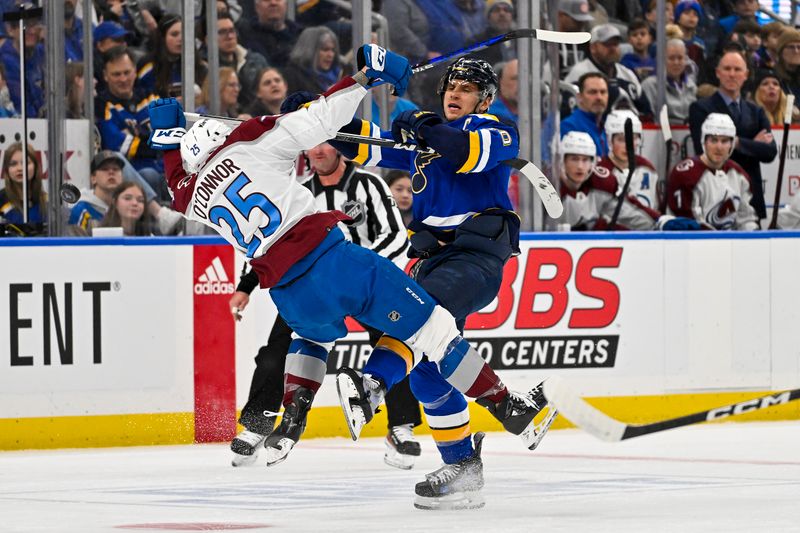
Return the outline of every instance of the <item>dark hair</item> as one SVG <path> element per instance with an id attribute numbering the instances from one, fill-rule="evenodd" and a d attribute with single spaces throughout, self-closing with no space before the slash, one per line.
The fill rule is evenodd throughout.
<path id="1" fill-rule="evenodd" d="M 75 119 L 84 118 L 83 94 L 77 91 L 74 78 L 83 77 L 84 73 L 84 66 L 82 62 L 71 62 L 66 64 L 64 69 L 66 92 L 66 118 Z"/>
<path id="2" fill-rule="evenodd" d="M 633 32 L 642 29 L 647 29 L 649 32 L 650 26 L 649 28 L 649 23 L 645 20 L 641 18 L 636 18 L 629 23 L 627 30 L 629 35 Z"/>
<path id="3" fill-rule="evenodd" d="M 5 190 L 9 201 L 17 210 L 22 211 L 22 185 L 11 179 L 8 170 L 11 159 L 17 152 L 22 152 L 22 142 L 15 142 L 7 147 L 4 153 L 2 171 Z M 46 196 L 43 190 L 41 170 L 36 156 L 38 152 L 28 143 L 27 150 L 28 159 L 34 164 L 34 169 L 33 176 L 29 175 L 28 198 L 43 207 L 47 203 Z"/>
<path id="4" fill-rule="evenodd" d="M 393 169 L 386 173 L 385 180 L 390 187 L 397 181 L 404 178 L 410 178 L 410 174 L 408 171 L 396 169 Z"/>
<path id="5" fill-rule="evenodd" d="M 132 52 L 125 46 L 122 45 L 113 47 L 106 51 L 103 55 L 103 62 L 104 68 L 107 63 L 113 62 L 119 59 L 123 56 L 127 56 L 135 66 L 136 63 Z"/>
<path id="6" fill-rule="evenodd" d="M 599 78 L 605 81 L 607 88 L 609 84 L 609 80 L 607 76 L 599 72 L 587 72 L 580 76 L 577 83 L 579 90 L 579 92 L 583 92 L 584 87 L 586 80 L 593 78 Z"/>
<path id="7" fill-rule="evenodd" d="M 143 188 L 140 184 L 130 181 L 124 181 L 112 192 L 112 201 L 107 212 L 99 224 L 100 227 L 122 227 L 122 222 L 121 217 L 117 209 L 116 204 L 120 196 L 128 189 L 135 187 L 139 189 L 145 197 L 145 208 L 142 215 L 136 222 L 134 228 L 134 236 L 149 236 L 153 234 L 153 229 L 155 226 L 155 222 L 147 209 L 147 205 L 146 196 Z"/>
<path id="8" fill-rule="evenodd" d="M 761 35 L 762 28 L 756 21 L 747 19 L 740 19 L 733 28 L 732 33 L 753 33 Z"/>

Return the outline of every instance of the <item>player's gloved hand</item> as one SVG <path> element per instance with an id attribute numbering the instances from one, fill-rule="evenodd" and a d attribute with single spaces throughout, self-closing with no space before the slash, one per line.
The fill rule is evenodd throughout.
<path id="1" fill-rule="evenodd" d="M 185 135 L 186 120 L 182 106 L 174 97 L 154 100 L 147 106 L 152 130 L 148 142 L 150 147 L 157 150 L 170 150 L 180 148 L 181 138 Z"/>
<path id="2" fill-rule="evenodd" d="M 423 148 L 428 146 L 425 144 L 423 128 L 441 124 L 445 121 L 438 114 L 429 111 L 409 110 L 401 113 L 394 121 L 392 125 L 392 136 L 395 142 L 404 143 L 414 143 Z"/>
<path id="3" fill-rule="evenodd" d="M 366 75 L 370 78 L 379 78 L 393 85 L 398 96 L 402 96 L 406 91 L 412 72 L 408 60 L 404 57 L 374 44 L 365 44 L 357 52 L 357 65 L 358 71 L 367 66 Z"/>
<path id="4" fill-rule="evenodd" d="M 696 220 L 684 217 L 677 217 L 669 215 L 662 215 L 657 222 L 657 229 L 663 231 L 695 231 L 704 229 L 700 223 Z"/>
<path id="5" fill-rule="evenodd" d="M 303 105 L 316 99 L 319 96 L 308 91 L 296 91 L 287 96 L 281 104 L 280 111 L 281 114 L 292 112 L 298 109 Z"/>

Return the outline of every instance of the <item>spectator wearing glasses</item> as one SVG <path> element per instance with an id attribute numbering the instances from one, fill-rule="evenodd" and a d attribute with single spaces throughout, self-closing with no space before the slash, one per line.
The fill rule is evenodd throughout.
<path id="1" fill-rule="evenodd" d="M 219 69 L 219 91 L 220 115 L 231 118 L 250 118 L 250 115 L 245 116 L 241 114 L 238 101 L 241 89 L 241 85 L 235 70 L 230 67 L 223 67 Z M 209 113 L 210 96 L 209 92 L 210 88 L 209 79 L 204 82 L 200 97 L 197 99 L 197 112 L 203 114 Z"/>
<path id="2" fill-rule="evenodd" d="M 255 95 L 252 89 L 256 84 L 258 73 L 270 65 L 264 56 L 256 52 L 247 49 L 238 42 L 237 32 L 233 19 L 230 15 L 225 14 L 219 16 L 217 23 L 217 34 L 219 54 L 219 67 L 229 67 L 235 70 L 241 84 L 241 91 L 239 95 L 239 103 L 243 105 L 251 103 Z"/>
<path id="3" fill-rule="evenodd" d="M 787 29 L 781 35 L 778 40 L 777 51 L 778 62 L 776 70 L 780 80 L 786 89 L 800 99 L 800 31 L 792 29 Z"/>

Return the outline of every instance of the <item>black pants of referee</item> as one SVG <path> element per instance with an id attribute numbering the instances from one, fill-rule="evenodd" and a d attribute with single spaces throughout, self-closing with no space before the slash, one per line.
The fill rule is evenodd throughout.
<path id="1" fill-rule="evenodd" d="M 264 411 L 279 412 L 284 394 L 284 367 L 291 339 L 292 330 L 278 314 L 269 336 L 267 345 L 261 347 L 255 359 L 256 367 L 253 375 L 247 404 L 243 408 L 239 422 L 250 431 L 263 435 L 272 432 L 274 419 L 264 415 Z M 408 424 L 419 425 L 421 421 L 419 405 L 410 388 L 408 375 L 403 380 L 393 387 L 385 397 L 389 428 L 400 425 Z M 369 334 L 370 344 L 374 347 L 383 333 L 364 325 Z"/>

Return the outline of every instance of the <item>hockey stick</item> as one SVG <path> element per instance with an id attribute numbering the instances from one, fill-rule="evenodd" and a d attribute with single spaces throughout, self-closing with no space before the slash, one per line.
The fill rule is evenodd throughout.
<path id="1" fill-rule="evenodd" d="M 665 212 L 666 200 L 666 182 L 670 172 L 672 145 L 672 134 L 669 122 L 669 118 L 667 105 L 664 103 L 659 115 L 660 126 L 665 143 L 666 153 L 666 162 L 664 174 L 658 181 L 656 193 L 659 205 L 658 206 L 660 211 Z"/>
<path id="2" fill-rule="evenodd" d="M 692 414 L 670 419 L 644 424 L 626 424 L 607 415 L 589 404 L 568 387 L 558 376 L 548 378 L 544 383 L 544 393 L 549 402 L 553 403 L 560 413 L 581 429 L 601 440 L 615 442 L 685 426 L 724 418 L 787 403 L 800 398 L 800 389 L 795 389 L 702 411 Z"/>
<path id="3" fill-rule="evenodd" d="M 443 62 L 485 49 L 496 44 L 520 38 L 533 38 L 541 41 L 565 44 L 581 44 L 589 41 L 591 37 L 590 32 L 565 32 L 535 29 L 519 29 L 493 37 L 487 40 L 421 62 L 411 67 L 414 74 L 430 69 Z"/>
<path id="4" fill-rule="evenodd" d="M 622 205 L 627 195 L 631 179 L 636 167 L 636 156 L 634 147 L 633 132 L 633 126 L 632 121 L 629 117 L 624 124 L 624 130 L 625 142 L 629 168 L 627 177 L 620 194 L 611 220 L 608 227 L 609 231 L 613 230 L 620 213 Z"/>
<path id="5" fill-rule="evenodd" d="M 778 175 L 773 205 L 771 221 L 768 229 L 777 229 L 777 221 L 780 205 L 781 191 L 784 174 L 788 143 L 788 139 L 792 115 L 792 111 L 795 97 L 793 93 L 787 96 L 786 108 L 784 117 L 783 134 L 780 156 Z"/>
<path id="6" fill-rule="evenodd" d="M 549 216 L 555 219 L 559 218 L 563 212 L 563 205 L 558 193 L 550 181 L 537 166 L 526 160 L 516 158 L 501 162 L 519 171 L 531 184 L 539 196 Z M 397 143 L 392 140 L 345 133 L 336 134 L 335 140 L 352 143 L 373 145 L 387 148 L 417 151 L 423 153 L 435 153 L 431 148 L 422 149 L 416 145 Z M 185 113 L 186 121 L 195 122 L 204 118 L 212 118 L 234 127 L 241 123 L 242 120 L 212 115 L 200 115 L 196 113 Z"/>

